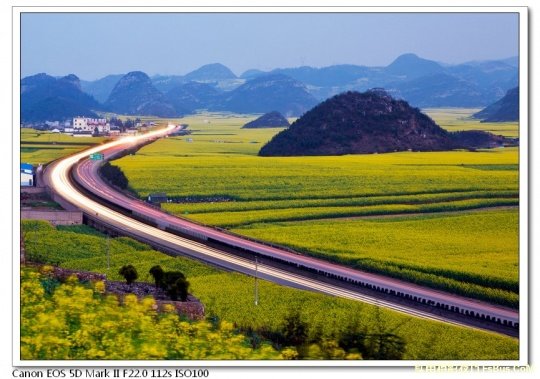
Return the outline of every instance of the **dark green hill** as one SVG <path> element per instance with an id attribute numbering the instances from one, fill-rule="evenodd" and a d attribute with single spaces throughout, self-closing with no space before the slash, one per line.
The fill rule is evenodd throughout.
<path id="1" fill-rule="evenodd" d="M 290 125 L 287 119 L 277 111 L 273 111 L 268 113 L 267 113 L 252 121 L 245 124 L 242 128 L 263 128 L 284 127 L 289 127 Z"/>
<path id="2" fill-rule="evenodd" d="M 477 148 L 498 146 L 514 142 L 502 137 L 483 132 L 469 132 L 451 133 L 441 128 L 431 119 L 416 108 L 411 107 L 406 101 L 394 99 L 381 89 L 373 89 L 363 93 L 349 92 L 335 96 L 325 101 L 306 113 L 288 128 L 278 134 L 260 150 L 259 155 L 264 156 L 342 155 L 349 154 L 382 153 L 398 151 L 439 151 L 460 148 Z"/>
<path id="3" fill-rule="evenodd" d="M 482 120 L 482 122 L 498 122 L 519 121 L 519 87 L 517 87 L 507 91 L 506 95 L 501 99 L 485 108 L 481 111 L 473 115 L 474 117 Z"/>

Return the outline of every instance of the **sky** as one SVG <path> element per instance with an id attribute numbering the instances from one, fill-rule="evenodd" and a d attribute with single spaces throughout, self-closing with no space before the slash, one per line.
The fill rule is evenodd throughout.
<path id="1" fill-rule="evenodd" d="M 280 67 L 314 66 L 321 67 L 337 64 L 351 64 L 371 66 L 386 66 L 402 53 L 414 53 L 423 58 L 453 64 L 476 60 L 502 59 L 518 55 L 518 13 L 272 13 L 32 13 L 23 13 L 21 17 L 21 77 L 43 72 L 57 76 L 73 73 L 85 80 L 94 80 L 110 74 L 121 74 L 137 70 L 143 71 L 150 75 L 183 75 L 205 64 L 221 62 L 238 75 L 249 69 L 269 70 Z"/>

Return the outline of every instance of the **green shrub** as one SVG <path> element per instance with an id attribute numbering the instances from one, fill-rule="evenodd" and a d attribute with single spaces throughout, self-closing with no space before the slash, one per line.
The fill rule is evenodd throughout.
<path id="1" fill-rule="evenodd" d="M 120 275 L 124 277 L 127 283 L 127 284 L 131 284 L 138 278 L 138 274 L 136 268 L 132 265 L 125 265 L 120 268 L 119 273 Z"/>

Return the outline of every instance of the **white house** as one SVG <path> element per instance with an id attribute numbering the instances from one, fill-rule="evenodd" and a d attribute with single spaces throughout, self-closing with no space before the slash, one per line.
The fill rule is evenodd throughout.
<path id="1" fill-rule="evenodd" d="M 20 183 L 21 187 L 35 186 L 35 179 L 34 168 L 31 164 L 25 163 L 20 163 L 21 181 Z"/>
<path id="2" fill-rule="evenodd" d="M 107 134 L 110 130 L 110 125 L 106 119 L 101 119 L 81 117 L 75 117 L 73 120 L 73 133 L 94 133 L 96 127 L 99 134 Z"/>

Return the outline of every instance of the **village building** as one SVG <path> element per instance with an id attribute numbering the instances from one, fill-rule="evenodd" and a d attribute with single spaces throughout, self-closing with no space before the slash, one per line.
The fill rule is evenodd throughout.
<path id="1" fill-rule="evenodd" d="M 74 117 L 73 120 L 72 131 L 73 135 L 89 134 L 91 135 L 96 133 L 101 135 L 108 134 L 110 130 L 110 125 L 106 119 L 102 119 L 81 117 Z"/>
<path id="2" fill-rule="evenodd" d="M 26 163 L 21 163 L 20 165 L 21 179 L 20 186 L 23 187 L 35 186 L 35 171 L 33 165 Z"/>

